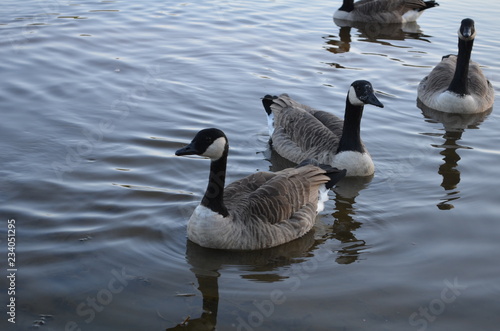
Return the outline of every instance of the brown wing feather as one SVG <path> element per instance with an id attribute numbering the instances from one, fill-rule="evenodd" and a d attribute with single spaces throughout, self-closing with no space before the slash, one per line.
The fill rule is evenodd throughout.
<path id="1" fill-rule="evenodd" d="M 482 109 L 490 108 L 494 102 L 494 90 L 492 85 L 490 81 L 485 77 L 479 64 L 470 60 L 469 69 L 469 89 L 471 94 L 476 96 L 483 102 Z"/>
<path id="2" fill-rule="evenodd" d="M 232 200 L 237 201 L 244 198 L 259 188 L 272 178 L 276 176 L 276 173 L 268 172 L 257 172 L 241 179 L 233 182 L 224 188 L 224 201 Z"/>
<path id="3" fill-rule="evenodd" d="M 298 163 L 308 158 L 315 159 L 322 163 L 331 163 L 327 156 L 335 152 L 338 146 L 342 132 L 343 121 L 336 116 L 328 112 L 320 111 L 299 103 L 293 100 L 288 95 L 284 94 L 274 100 L 274 104 L 271 106 L 274 116 L 274 122 L 275 130 L 272 137 L 273 147 L 282 156 L 294 162 Z"/>
<path id="4" fill-rule="evenodd" d="M 228 196 L 225 201 L 226 205 L 231 212 L 235 214 L 234 219 L 238 219 L 248 224 L 258 222 L 274 224 L 287 221 L 292 218 L 298 218 L 306 217 L 309 221 L 314 218 L 318 199 L 318 189 L 320 185 L 328 182 L 330 178 L 324 175 L 325 171 L 318 167 L 311 165 L 298 168 L 285 169 L 270 176 L 265 173 L 264 177 L 260 177 L 260 173 L 254 174 L 240 181 L 232 183 L 231 186 L 235 184 L 239 186 L 240 193 L 238 195 Z M 254 177 L 267 178 L 266 182 L 254 181 Z M 249 187 L 240 187 L 250 183 Z M 255 188 L 257 182 L 261 184 Z"/>
<path id="5" fill-rule="evenodd" d="M 354 11 L 356 14 L 356 21 L 367 22 L 394 23 L 402 23 L 402 16 L 407 12 L 411 10 L 422 10 L 426 8 L 426 4 L 421 0 L 362 0 L 354 3 Z"/>
<path id="6" fill-rule="evenodd" d="M 361 0 L 354 3 L 355 10 L 362 14 L 371 15 L 369 14 L 388 12 L 395 12 L 401 14 L 403 14 L 409 10 L 420 9 L 426 8 L 426 5 L 423 0 Z"/>
<path id="7" fill-rule="evenodd" d="M 449 86 L 453 77 L 455 71 L 456 63 L 456 59 L 457 59 L 455 55 L 450 55 L 446 57 L 443 57 L 441 61 L 435 67 L 421 82 L 419 86 L 419 89 L 422 94 L 422 99 L 426 99 L 428 95 L 436 94 L 437 93 L 441 93 L 446 90 Z"/>

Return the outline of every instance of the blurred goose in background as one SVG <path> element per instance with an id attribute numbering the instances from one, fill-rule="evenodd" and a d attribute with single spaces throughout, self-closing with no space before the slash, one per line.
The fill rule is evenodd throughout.
<path id="1" fill-rule="evenodd" d="M 417 20 L 424 10 L 440 5 L 434 1 L 410 0 L 361 0 L 354 3 L 354 0 L 343 0 L 343 4 L 334 14 L 334 19 L 363 22 L 384 23 L 400 23 L 413 22 Z"/>
<path id="2" fill-rule="evenodd" d="M 441 61 L 420 83 L 418 87 L 418 99 L 426 106 L 432 109 L 450 113 L 471 114 L 485 111 L 492 107 L 494 100 L 494 88 L 484 75 L 478 63 L 470 60 L 476 32 L 473 19 L 467 18 L 461 21 L 461 25 L 458 31 L 458 55 L 448 55 L 443 57 Z"/>
<path id="3" fill-rule="evenodd" d="M 219 249 L 252 250 L 273 247 L 296 239 L 304 235 L 313 227 L 317 214 L 324 209 L 324 201 L 328 200 L 328 190 L 345 176 L 346 171 L 319 165 L 311 161 L 305 161 L 297 167 L 275 172 L 258 172 L 230 184 L 224 188 L 229 144 L 226 135 L 220 130 L 212 128 L 199 131 L 190 144 L 176 151 L 176 155 L 198 155 L 211 158 L 208 186 L 201 202 L 196 208 L 189 220 L 187 230 L 188 238 L 203 247 Z"/>
<path id="4" fill-rule="evenodd" d="M 368 176 L 374 174 L 374 164 L 360 137 L 360 124 L 365 103 L 383 108 L 383 104 L 376 97 L 370 82 L 363 80 L 359 80 L 352 83 L 347 94 L 344 121 L 332 114 L 324 111 L 317 110 L 292 100 L 287 94 L 283 94 L 278 97 L 269 95 L 265 96 L 262 101 L 268 116 L 269 133 L 271 138 L 272 148 L 281 156 L 293 162 L 298 163 L 306 159 L 313 159 L 322 164 L 326 164 L 339 169 L 347 169 L 347 176 Z"/>

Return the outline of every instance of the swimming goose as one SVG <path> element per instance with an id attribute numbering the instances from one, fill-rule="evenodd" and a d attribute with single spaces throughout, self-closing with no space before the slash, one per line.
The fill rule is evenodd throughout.
<path id="1" fill-rule="evenodd" d="M 492 107 L 494 100 L 494 88 L 484 75 L 478 63 L 470 60 L 474 40 L 476 33 L 473 20 L 469 18 L 462 20 L 461 25 L 458 31 L 458 56 L 452 55 L 444 56 L 441 61 L 420 83 L 418 87 L 418 99 L 426 106 L 432 109 L 450 113 L 454 113 L 469 114 L 482 112 Z"/>
<path id="2" fill-rule="evenodd" d="M 317 166 L 313 161 L 305 162 L 295 168 L 286 169 L 278 172 L 258 172 L 230 184 L 224 188 L 228 150 L 228 140 L 221 130 L 211 128 L 199 131 L 190 144 L 176 151 L 176 155 L 198 155 L 207 157 L 211 160 L 208 186 L 200 204 L 196 208 L 189 220 L 187 229 L 188 239 L 204 247 L 220 249 L 251 250 L 273 247 L 293 240 L 306 234 L 314 225 L 317 213 L 324 209 L 324 201 L 328 200 L 327 191 L 345 176 L 345 170 L 340 170 L 327 166 Z"/>
<path id="3" fill-rule="evenodd" d="M 370 82 L 363 80 L 359 80 L 352 83 L 347 94 L 344 121 L 332 114 L 324 111 L 320 111 L 292 100 L 287 94 L 283 94 L 278 97 L 267 95 L 261 100 L 268 115 L 269 133 L 271 137 L 271 143 L 274 150 L 283 157 L 293 162 L 297 163 L 305 159 L 313 159 L 320 163 L 347 170 L 347 176 L 368 176 L 374 174 L 374 164 L 360 137 L 360 122 L 365 104 L 371 104 L 383 108 L 383 104 L 376 97 Z"/>
<path id="4" fill-rule="evenodd" d="M 343 0 L 343 4 L 334 14 L 335 19 L 361 22 L 384 23 L 403 23 L 416 21 L 424 10 L 440 5 L 434 1 L 410 0 L 361 0 L 354 3 L 354 0 Z"/>

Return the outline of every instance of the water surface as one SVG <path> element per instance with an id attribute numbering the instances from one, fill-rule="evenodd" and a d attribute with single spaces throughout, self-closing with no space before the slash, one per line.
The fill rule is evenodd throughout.
<path id="1" fill-rule="evenodd" d="M 499 44 L 496 32 L 498 4 L 483 0 L 475 2 L 439 0 L 441 6 L 422 15 L 417 24 L 406 26 L 337 26 L 331 16 L 340 3 L 328 1 L 220 1 L 178 2 L 153 0 L 133 3 L 121 1 L 4 1 L 0 23 L 1 180 L 0 185 L 2 256 L 6 256 L 7 219 L 16 219 L 17 311 L 15 326 L 7 322 L 4 306 L 0 324 L 13 330 L 163 330 L 176 327 L 194 330 L 357 330 L 497 330 L 499 323 L 499 213 L 498 166 L 500 159 L 499 117 L 497 108 L 481 116 L 447 116 L 418 108 L 416 101 L 417 84 L 445 54 L 456 53 L 457 31 L 462 18 L 473 17 L 478 31 L 472 55 L 497 89 L 500 85 Z M 375 176 L 367 181 L 346 180 L 333 192 L 313 231 L 292 243 L 264 251 L 237 253 L 200 248 L 186 239 L 186 221 L 204 193 L 208 169 L 207 159 L 174 157 L 174 151 L 190 141 L 198 129 L 215 126 L 225 131 L 230 141 L 228 182 L 259 170 L 280 169 L 282 161 L 268 150 L 267 124 L 260 98 L 266 94 L 287 93 L 302 103 L 342 116 L 347 88 L 356 79 L 370 80 L 386 108 L 365 107 L 361 134 L 376 164 Z M 7 279 L 2 276 L 0 283 L 4 304 Z"/>

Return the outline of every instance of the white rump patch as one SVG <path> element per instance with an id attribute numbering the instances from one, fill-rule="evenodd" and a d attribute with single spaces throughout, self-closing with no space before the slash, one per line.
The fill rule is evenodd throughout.
<path id="1" fill-rule="evenodd" d="M 227 143 L 226 139 L 223 137 L 219 137 L 212 143 L 202 155 L 208 157 L 212 160 L 216 160 L 222 157 L 226 143 Z"/>
<path id="2" fill-rule="evenodd" d="M 274 114 L 272 111 L 271 114 L 269 114 L 267 118 L 268 124 L 268 128 L 270 137 L 272 137 L 272 136 L 274 132 Z"/>
<path id="3" fill-rule="evenodd" d="M 375 168 L 371 156 L 367 153 L 362 153 L 355 151 L 343 151 L 336 155 L 331 165 L 339 169 L 346 169 L 347 171 L 346 176 L 368 176 L 373 174 Z"/>
<path id="4" fill-rule="evenodd" d="M 402 23 L 415 22 L 420 16 L 423 12 L 424 11 L 411 10 L 402 15 Z"/>
<path id="5" fill-rule="evenodd" d="M 326 200 L 327 202 L 328 200 L 328 195 L 329 189 L 326 188 L 325 184 L 322 184 L 319 188 L 318 201 L 317 208 L 316 212 L 318 213 L 324 210 Z"/>

